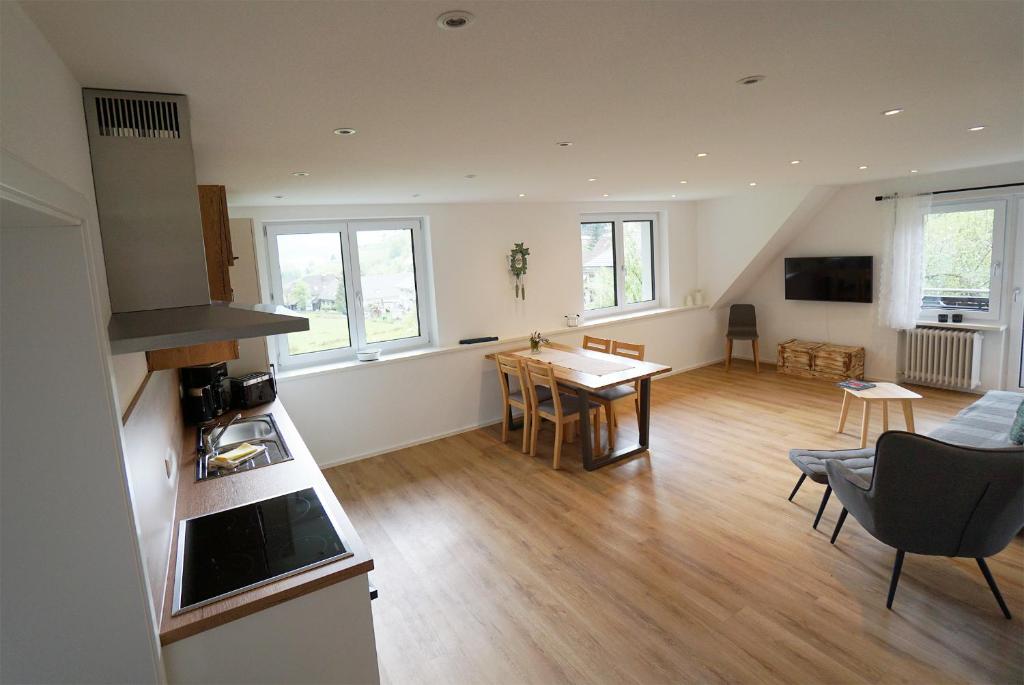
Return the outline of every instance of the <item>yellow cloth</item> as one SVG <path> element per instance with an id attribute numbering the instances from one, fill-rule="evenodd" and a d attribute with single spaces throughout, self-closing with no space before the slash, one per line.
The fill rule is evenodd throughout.
<path id="1" fill-rule="evenodd" d="M 250 459 L 265 448 L 261 446 L 255 446 L 248 443 L 243 443 L 233 449 L 213 457 L 208 460 L 208 465 L 218 468 L 233 468 L 245 461 Z"/>

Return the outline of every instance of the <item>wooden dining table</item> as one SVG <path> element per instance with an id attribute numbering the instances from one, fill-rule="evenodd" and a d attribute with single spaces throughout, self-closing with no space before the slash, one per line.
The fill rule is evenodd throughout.
<path id="1" fill-rule="evenodd" d="M 583 466 L 588 470 L 594 470 L 649 450 L 651 378 L 672 371 L 668 366 L 556 343 L 545 343 L 536 354 L 527 349 L 498 353 L 504 355 L 552 363 L 558 384 L 574 391 L 579 398 L 581 406 L 588 406 L 592 393 L 625 384 L 639 383 L 639 443 L 624 445 L 602 457 L 595 457 L 589 412 L 579 412 L 579 431 Z M 512 423 L 511 408 L 507 407 L 510 425 Z M 492 360 L 496 353 L 490 353 L 485 357 Z M 609 421 L 609 430 L 615 430 Z"/>

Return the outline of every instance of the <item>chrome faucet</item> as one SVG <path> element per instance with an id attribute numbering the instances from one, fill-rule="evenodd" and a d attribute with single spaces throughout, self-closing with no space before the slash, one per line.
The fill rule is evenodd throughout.
<path id="1" fill-rule="evenodd" d="M 206 450 L 207 454 L 216 455 L 220 440 L 226 430 L 234 423 L 243 417 L 241 413 L 237 413 L 229 420 L 220 424 L 209 433 L 206 438 Z"/>

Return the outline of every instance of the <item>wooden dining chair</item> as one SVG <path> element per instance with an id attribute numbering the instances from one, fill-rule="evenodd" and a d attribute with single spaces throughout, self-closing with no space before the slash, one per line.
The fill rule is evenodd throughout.
<path id="1" fill-rule="evenodd" d="M 614 450 L 617 421 L 614 409 L 614 402 L 633 395 L 638 423 L 640 419 L 639 396 L 639 380 L 631 384 L 623 384 L 594 393 L 593 398 L 604 407 L 608 430 L 609 449 Z M 611 353 L 632 359 L 642 361 L 645 355 L 645 345 L 617 341 L 612 341 Z"/>
<path id="2" fill-rule="evenodd" d="M 588 335 L 584 335 L 582 348 L 584 349 L 606 353 L 611 353 L 612 347 L 612 340 L 594 337 Z"/>
<path id="3" fill-rule="evenodd" d="M 555 437 L 552 467 L 557 470 L 560 464 L 561 446 L 567 430 L 572 431 L 574 422 L 578 421 L 580 408 L 579 398 L 574 394 L 560 392 L 553 365 L 544 362 L 524 360 L 525 372 L 533 415 L 531 420 L 530 455 L 535 457 L 539 428 L 543 418 L 555 423 Z M 601 454 L 600 427 L 600 415 L 601 405 L 592 401 L 587 409 L 592 416 L 594 453 Z M 543 399 L 542 390 L 546 390 L 551 394 L 547 399 Z"/>
<path id="4" fill-rule="evenodd" d="M 530 426 L 532 415 L 531 394 L 526 390 L 527 384 L 522 359 L 516 356 L 496 354 L 495 358 L 503 400 L 502 413 L 502 442 L 508 442 L 510 428 L 510 408 L 517 408 L 523 413 L 523 429 L 522 452 L 527 454 L 530 450 Z M 543 400 L 550 399 L 550 392 L 545 388 L 540 388 L 536 395 Z M 511 388 L 509 381 L 510 377 L 516 380 L 519 389 Z"/>

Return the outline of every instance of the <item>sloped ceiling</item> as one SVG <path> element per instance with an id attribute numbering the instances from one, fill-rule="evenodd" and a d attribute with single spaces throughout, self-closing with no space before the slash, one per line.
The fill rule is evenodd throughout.
<path id="1" fill-rule="evenodd" d="M 815 215 L 836 192 L 836 187 L 822 186 L 777 187 L 770 192 L 760 192 L 698 202 L 697 212 L 700 282 L 704 288 L 706 301 L 713 307 L 730 303 L 733 298 L 743 293 L 761 272 L 804 227 L 809 219 Z"/>

